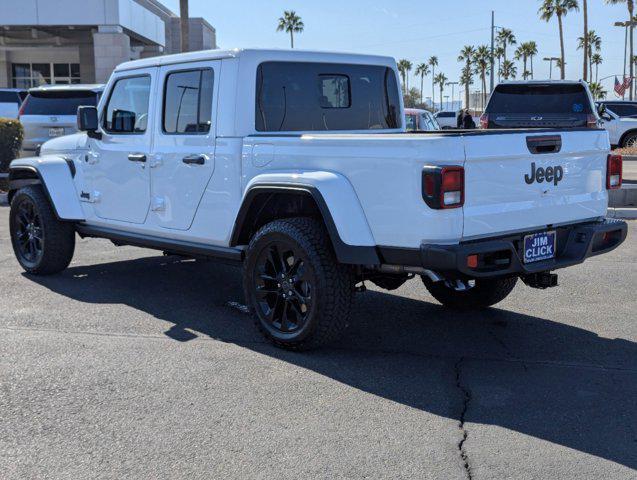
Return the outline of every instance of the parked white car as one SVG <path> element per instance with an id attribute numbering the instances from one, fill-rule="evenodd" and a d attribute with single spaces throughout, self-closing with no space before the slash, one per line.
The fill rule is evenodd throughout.
<path id="1" fill-rule="evenodd" d="M 598 102 L 597 104 L 599 113 L 603 127 L 608 131 L 612 147 L 631 147 L 637 145 L 637 117 L 628 115 L 637 115 L 637 104 L 630 102 L 621 102 L 617 101 L 613 102 Z"/>
<path id="2" fill-rule="evenodd" d="M 108 238 L 118 245 L 138 245 L 178 255 L 243 263 L 245 299 L 265 337 L 278 346 L 295 349 L 313 348 L 334 338 L 348 322 L 352 295 L 368 281 L 393 290 L 416 274 L 443 305 L 460 308 L 480 308 L 495 304 L 510 294 L 519 278 L 534 288 L 557 286 L 556 270 L 615 249 L 626 238 L 626 222 L 605 219 L 609 190 L 621 186 L 621 157 L 609 155 L 608 135 L 602 130 L 435 131 L 407 134 L 395 60 L 387 57 L 280 50 L 213 50 L 126 62 L 115 69 L 98 106 L 78 108 L 79 133 L 45 142 L 40 156 L 13 160 L 10 170 L 10 235 L 17 260 L 28 273 L 43 275 L 66 269 L 74 253 L 75 236 Z"/>
<path id="3" fill-rule="evenodd" d="M 458 128 L 457 121 L 459 112 L 451 111 L 439 111 L 434 114 L 434 118 L 435 118 L 442 129 L 447 129 Z"/>
<path id="4" fill-rule="evenodd" d="M 439 125 L 431 112 L 425 109 L 405 108 L 405 119 L 406 123 L 405 127 L 407 131 L 433 131 L 441 129 Z"/>

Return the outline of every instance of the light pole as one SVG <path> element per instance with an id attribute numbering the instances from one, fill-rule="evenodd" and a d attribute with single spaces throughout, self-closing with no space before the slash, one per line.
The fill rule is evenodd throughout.
<path id="1" fill-rule="evenodd" d="M 459 84 L 459 82 L 447 82 L 446 84 L 447 86 L 451 85 L 452 87 L 452 92 L 451 96 L 452 102 L 452 107 L 455 100 L 455 86 Z"/>
<path id="2" fill-rule="evenodd" d="M 552 73 L 553 61 L 556 61 L 561 59 L 558 57 L 544 57 L 543 59 L 544 61 L 548 61 L 550 65 L 550 72 L 549 79 L 552 79 Z"/>

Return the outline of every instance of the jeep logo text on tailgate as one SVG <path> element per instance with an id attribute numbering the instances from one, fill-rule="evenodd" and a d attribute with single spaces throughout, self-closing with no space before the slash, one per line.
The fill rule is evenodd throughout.
<path id="1" fill-rule="evenodd" d="M 545 168 L 541 167 L 537 168 L 534 161 L 531 165 L 531 170 L 530 175 L 526 174 L 524 177 L 526 183 L 530 185 L 534 182 L 541 183 L 545 181 L 548 183 L 552 182 L 556 186 L 562 180 L 563 176 L 563 168 L 560 166 L 556 166 L 552 167 L 550 166 Z"/>

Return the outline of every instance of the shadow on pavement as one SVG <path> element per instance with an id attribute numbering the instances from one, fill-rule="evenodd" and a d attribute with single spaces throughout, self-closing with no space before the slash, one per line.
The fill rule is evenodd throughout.
<path id="1" fill-rule="evenodd" d="M 148 257 L 135 260 L 69 268 L 59 276 L 29 278 L 53 291 L 78 301 L 94 304 L 125 304 L 173 325 L 164 333 L 176 341 L 185 341 L 204 336 L 232 343 L 313 371 L 355 388 L 418 409 L 457 420 L 466 406 L 465 421 L 502 427 L 619 463 L 637 469 L 637 374 L 637 344 L 626 340 L 602 338 L 593 332 L 545 319 L 499 309 L 460 314 L 447 311 L 437 305 L 391 294 L 370 292 L 357 297 L 350 327 L 340 342 L 332 348 L 302 354 L 278 350 L 263 342 L 248 316 L 227 306 L 227 301 L 242 301 L 240 271 L 236 268 L 205 262 L 183 261 L 170 257 Z M 456 372 L 460 381 L 457 398 L 451 398 L 443 386 L 451 380 L 441 377 L 439 385 L 423 382 L 432 376 L 433 364 L 441 360 L 462 369 Z M 463 406 L 462 388 L 468 389 L 472 398 Z"/>

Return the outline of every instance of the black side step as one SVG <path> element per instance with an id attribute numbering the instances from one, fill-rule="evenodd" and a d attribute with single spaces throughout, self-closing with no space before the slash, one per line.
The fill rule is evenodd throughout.
<path id="1" fill-rule="evenodd" d="M 233 263 L 239 263 L 243 261 L 244 253 L 243 249 L 228 247 L 222 247 L 192 242 L 157 237 L 107 228 L 77 224 L 76 231 L 82 238 L 86 237 L 103 238 L 108 239 L 117 245 L 127 245 L 159 250 L 170 253 L 187 256 L 212 258 L 222 260 Z"/>

